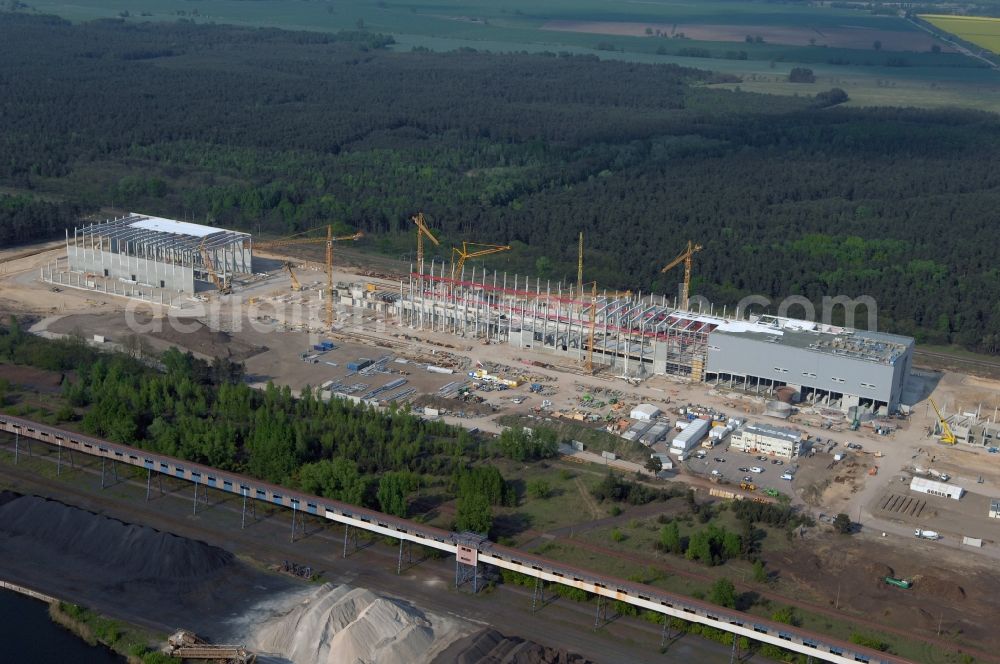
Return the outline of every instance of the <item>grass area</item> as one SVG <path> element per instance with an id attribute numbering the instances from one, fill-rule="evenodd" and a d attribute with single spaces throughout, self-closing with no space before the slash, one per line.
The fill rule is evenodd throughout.
<path id="1" fill-rule="evenodd" d="M 920 351 L 925 351 L 929 353 L 937 353 L 951 356 L 960 359 L 994 363 L 998 360 L 995 355 L 982 354 L 973 352 L 958 346 L 948 345 L 941 345 L 919 344 L 916 349 Z"/>
<path id="2" fill-rule="evenodd" d="M 157 646 L 166 640 L 165 636 L 97 613 L 79 605 L 62 602 L 54 602 L 49 605 L 49 614 L 52 620 L 72 632 L 91 645 L 102 644 L 132 662 L 139 662 L 143 664 L 161 664 L 175 660 L 157 651 Z"/>
<path id="3" fill-rule="evenodd" d="M 950 33 L 966 41 L 986 49 L 996 54 L 1000 54 L 1000 18 L 972 16 L 936 15 L 928 14 L 919 17 L 946 32 Z"/>

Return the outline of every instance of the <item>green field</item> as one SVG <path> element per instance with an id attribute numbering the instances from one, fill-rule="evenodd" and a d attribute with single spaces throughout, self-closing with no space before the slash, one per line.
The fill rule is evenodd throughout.
<path id="1" fill-rule="evenodd" d="M 122 17 L 129 21 L 193 21 L 325 31 L 365 29 L 394 35 L 397 51 L 419 47 L 442 51 L 466 48 L 496 52 L 541 51 L 596 54 L 600 57 L 650 63 L 674 63 L 742 76 L 746 90 L 789 95 L 811 94 L 816 91 L 787 81 L 787 73 L 795 66 L 808 66 L 817 73 L 817 90 L 837 85 L 847 91 L 855 105 L 963 106 L 986 110 L 1000 110 L 1000 75 L 978 61 L 960 54 L 901 17 L 851 9 L 742 1 L 689 3 L 678 0 L 630 4 L 593 0 L 555 0 L 542 4 L 518 0 L 493 5 L 465 0 L 431 3 L 421 0 L 402 0 L 349 3 L 291 2 L 284 0 L 204 0 L 195 4 L 186 0 L 78 0 L 74 2 L 35 0 L 31 9 L 76 20 Z"/>
<path id="2" fill-rule="evenodd" d="M 920 18 L 947 32 L 952 34 L 964 40 L 982 47 L 996 54 L 1000 54 L 1000 19 L 996 18 L 971 16 L 929 15 L 921 15 Z"/>

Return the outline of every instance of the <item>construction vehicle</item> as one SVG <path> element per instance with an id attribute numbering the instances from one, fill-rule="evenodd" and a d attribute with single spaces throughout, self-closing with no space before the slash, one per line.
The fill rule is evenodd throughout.
<path id="1" fill-rule="evenodd" d="M 746 482 L 741 482 L 740 486 L 741 490 L 752 492 L 756 490 L 756 486 L 754 483 Z"/>
<path id="2" fill-rule="evenodd" d="M 198 247 L 201 255 L 204 268 L 220 294 L 231 294 L 231 285 L 228 277 L 224 279 L 220 279 L 214 268 L 214 262 L 205 244 L 205 240 L 202 240 Z"/>
<path id="3" fill-rule="evenodd" d="M 703 249 L 702 245 L 696 244 L 689 240 L 687 247 L 683 252 L 661 270 L 661 274 L 668 272 L 682 262 L 684 263 L 684 276 L 683 287 L 679 304 L 679 308 L 683 310 L 688 310 L 689 304 L 689 295 L 692 267 L 692 256 Z"/>
<path id="4" fill-rule="evenodd" d="M 359 231 L 349 235 L 333 236 L 333 225 L 326 225 L 326 237 L 303 237 L 319 229 L 315 228 L 276 240 L 255 242 L 254 247 L 258 249 L 270 249 L 313 244 L 325 244 L 325 267 L 327 279 L 325 296 L 326 306 L 326 315 L 325 324 L 327 329 L 331 329 L 333 325 L 333 243 L 339 241 L 356 241 L 365 235 Z"/>
<path id="5" fill-rule="evenodd" d="M 286 261 L 283 265 L 289 275 L 291 283 L 291 290 L 296 292 L 301 290 L 301 285 L 293 271 L 291 263 Z"/>
<path id="6" fill-rule="evenodd" d="M 929 398 L 930 403 L 935 411 L 938 421 L 939 426 L 941 431 L 939 440 L 943 443 L 950 445 L 956 444 L 957 440 L 954 434 L 950 428 L 947 422 L 942 415 L 935 401 L 931 398 Z"/>
<path id="7" fill-rule="evenodd" d="M 455 246 L 452 250 L 452 278 L 458 277 L 461 278 L 463 268 L 466 260 L 511 250 L 512 247 L 508 245 L 495 245 L 463 241 L 461 250 Z M 470 252 L 470 248 L 483 247 L 482 249 L 475 249 Z"/>
<path id="8" fill-rule="evenodd" d="M 887 584 L 904 589 L 910 589 L 914 583 L 912 581 L 889 576 L 884 577 L 884 582 Z"/>
<path id="9" fill-rule="evenodd" d="M 417 263 L 418 273 L 423 275 L 424 271 L 424 262 L 423 239 L 426 236 L 435 246 L 441 245 L 431 232 L 426 223 L 423 212 L 419 212 L 411 219 L 416 226 L 417 252 Z"/>

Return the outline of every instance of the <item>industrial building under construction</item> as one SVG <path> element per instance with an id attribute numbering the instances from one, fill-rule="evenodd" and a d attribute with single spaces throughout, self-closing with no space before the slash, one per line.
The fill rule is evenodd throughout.
<path id="1" fill-rule="evenodd" d="M 134 213 L 122 217 L 73 229 L 73 234 L 66 239 L 69 274 L 59 277 L 54 273 L 48 275 L 48 280 L 73 285 L 71 274 L 76 274 L 78 285 L 107 281 L 118 287 L 121 283 L 169 290 L 180 293 L 195 293 L 197 282 L 224 287 L 234 274 L 250 274 L 252 264 L 252 242 L 250 234 L 213 227 Z"/>
<path id="2" fill-rule="evenodd" d="M 453 276 L 450 264 L 431 262 L 426 273 L 413 272 L 395 294 L 357 291 L 343 302 L 377 308 L 407 326 L 552 352 L 596 367 L 603 366 L 622 376 L 639 378 L 655 375 L 673 375 L 772 396 L 780 388 L 792 388 L 793 398 L 846 411 L 856 406 L 878 414 L 896 410 L 911 363 L 913 338 L 773 316 L 756 316 L 746 320 L 709 313 L 687 311 L 671 306 L 663 296 L 595 294 L 577 286 L 551 285 L 534 278 L 473 269 Z"/>
<path id="3" fill-rule="evenodd" d="M 746 391 L 767 397 L 777 395 L 845 411 L 859 409 L 878 415 L 897 410 L 914 349 L 912 338 L 767 315 L 745 317 L 691 310 L 686 305 L 691 256 L 702 247 L 693 243 L 664 270 L 685 264 L 684 288 L 679 307 L 660 295 L 598 292 L 596 285 L 582 283 L 582 236 L 577 284 L 552 284 L 537 278 L 493 272 L 466 263 L 466 259 L 509 250 L 510 246 L 463 243 L 457 262 L 423 261 L 422 240 L 438 243 L 420 215 L 416 216 L 418 263 L 404 279 L 361 287 L 333 287 L 332 248 L 335 241 L 358 239 L 360 233 L 339 237 L 327 226 L 325 237 L 309 237 L 309 231 L 288 238 L 257 243 L 258 247 L 283 250 L 295 245 L 326 245 L 326 287 L 320 291 L 326 310 L 325 330 L 333 325 L 333 303 L 378 311 L 387 320 L 408 327 L 556 353 L 591 369 L 602 369 L 632 380 L 665 374 Z M 49 282 L 154 300 L 154 290 L 182 293 L 194 293 L 196 282 L 213 283 L 218 291 L 229 293 L 231 277 L 252 275 L 252 241 L 248 234 L 132 213 L 124 217 L 77 229 L 67 241 L 68 272 L 43 268 L 42 277 Z M 298 285 L 289 265 L 293 291 Z"/>

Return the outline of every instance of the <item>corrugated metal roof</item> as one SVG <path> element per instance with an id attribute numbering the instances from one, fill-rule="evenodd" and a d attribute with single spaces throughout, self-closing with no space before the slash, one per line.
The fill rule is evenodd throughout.
<path id="1" fill-rule="evenodd" d="M 130 224 L 129 227 L 152 231 L 197 237 L 205 237 L 213 234 L 226 232 L 224 229 L 158 217 L 144 216 L 143 218 Z"/>
<path id="2" fill-rule="evenodd" d="M 631 413 L 638 413 L 651 418 L 657 416 L 661 412 L 659 408 L 651 404 L 647 404 L 643 403 L 636 406 L 632 409 Z"/>
<path id="3" fill-rule="evenodd" d="M 937 481 L 922 477 L 915 477 L 911 480 L 910 489 L 923 492 L 932 491 L 942 494 L 951 495 L 956 494 L 960 496 L 964 490 L 960 487 L 955 485 Z"/>

